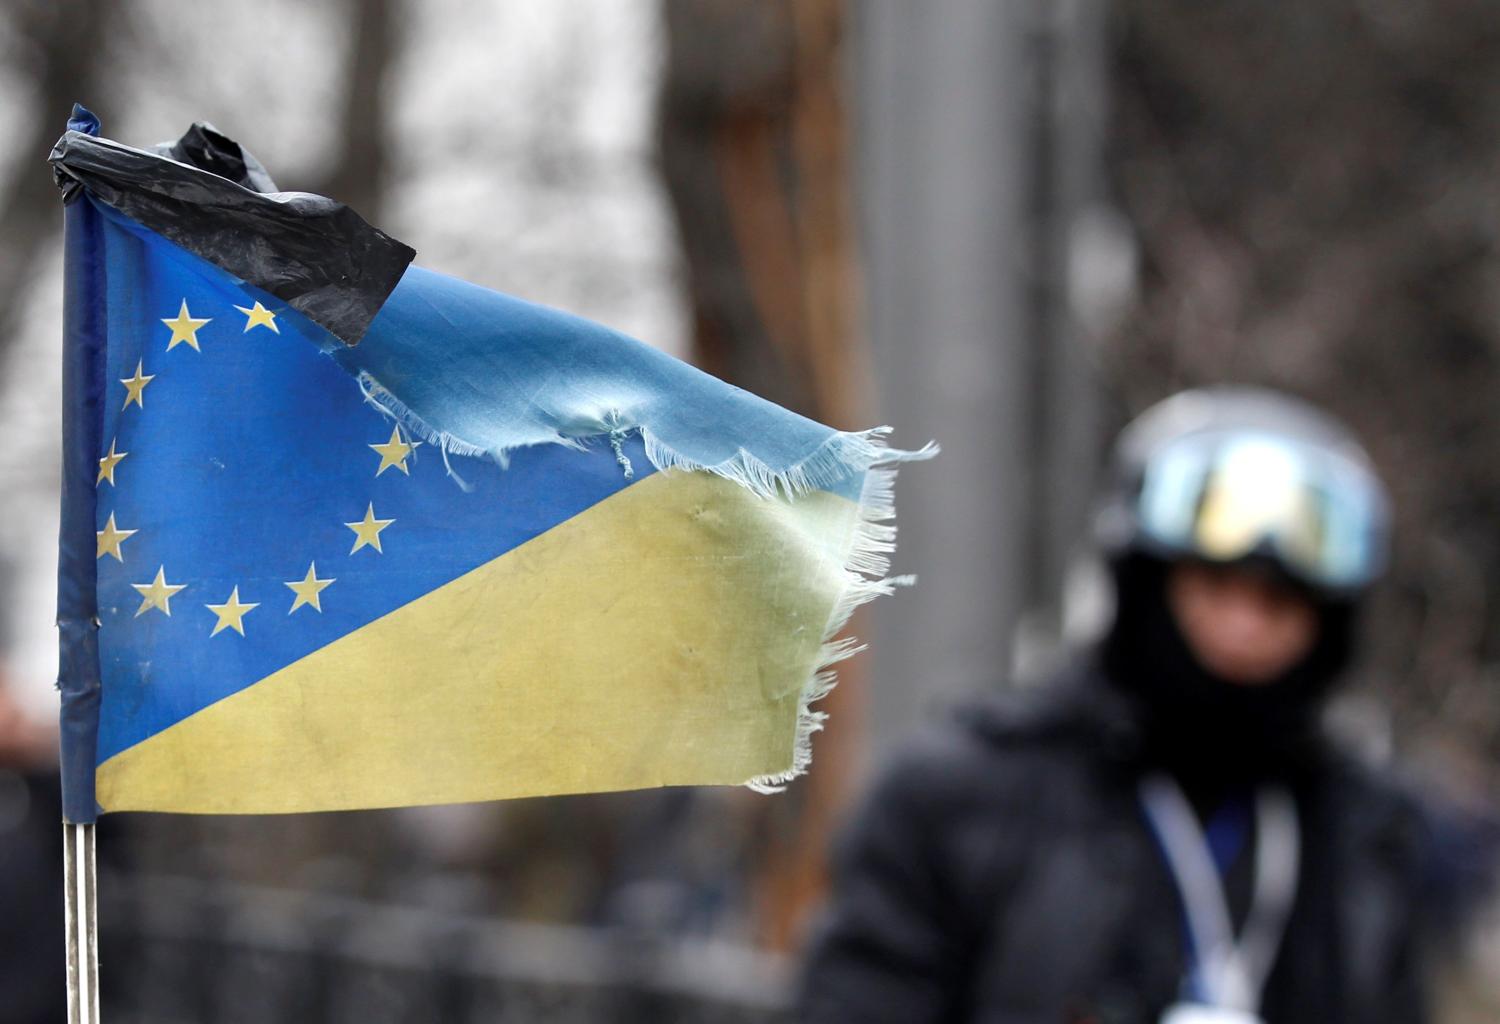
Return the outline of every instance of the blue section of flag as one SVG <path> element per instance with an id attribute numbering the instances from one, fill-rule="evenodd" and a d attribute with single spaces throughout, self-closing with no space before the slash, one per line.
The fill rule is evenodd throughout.
<path id="1" fill-rule="evenodd" d="M 874 461 L 897 461 L 908 453 L 871 450 L 865 438 L 838 432 L 722 381 L 637 340 L 596 323 L 412 265 L 387 300 L 357 347 L 330 343 L 332 355 L 352 373 L 378 382 L 407 408 L 424 411 L 425 425 L 487 451 L 502 451 L 521 445 L 644 430 L 688 466 L 723 470 L 740 482 L 768 492 L 768 478 L 805 469 L 804 489 L 822 489 L 857 501 L 865 470 Z"/>
<path id="2" fill-rule="evenodd" d="M 364 396 L 354 378 L 327 353 L 340 351 L 323 330 L 270 297 L 101 206 L 107 276 L 108 344 L 100 454 L 126 452 L 96 489 L 96 529 L 105 532 L 113 518 L 123 562 L 106 553 L 97 559 L 102 703 L 96 760 L 103 760 L 513 548 L 652 472 L 637 435 L 616 438 L 634 471 L 628 477 L 607 441 L 594 441 L 581 451 L 552 444 L 515 450 L 505 470 L 487 458 L 449 457 L 468 490 L 447 474 L 442 451 L 423 445 L 376 475 L 383 456 L 370 446 L 416 441 Z M 393 523 L 378 534 L 381 545 L 351 552 L 357 534 L 344 524 L 363 520 L 369 510 Z M 297 595 L 285 583 L 302 580 L 314 564 L 316 580 L 334 580 L 318 594 L 321 611 L 307 605 L 290 612 Z M 165 585 L 186 587 L 165 599 L 171 615 L 145 601 L 137 586 L 153 584 L 159 568 Z M 243 635 L 207 606 L 226 604 L 234 594 L 251 609 L 238 618 Z M 207 322 L 173 345 L 170 325 L 186 315 Z M 257 303 L 274 314 L 275 331 L 251 319 Z M 139 363 L 141 402 L 125 404 Z"/>

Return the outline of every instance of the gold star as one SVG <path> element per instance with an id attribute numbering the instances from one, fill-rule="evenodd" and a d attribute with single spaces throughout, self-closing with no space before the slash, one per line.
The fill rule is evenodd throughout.
<path id="1" fill-rule="evenodd" d="M 373 511 L 373 503 L 367 506 L 367 514 L 361 522 L 345 523 L 345 525 L 356 533 L 357 539 L 350 553 L 351 555 L 366 546 L 372 546 L 378 553 L 383 553 L 379 536 L 381 531 L 396 520 L 388 519 L 383 520 L 375 518 Z"/>
<path id="2" fill-rule="evenodd" d="M 186 302 L 183 298 L 178 316 L 174 319 L 162 319 L 162 323 L 171 329 L 172 335 L 168 345 L 168 352 L 179 343 L 187 343 L 197 351 L 201 351 L 195 332 L 204 325 L 210 322 L 212 318 L 192 318 Z"/>
<path id="3" fill-rule="evenodd" d="M 283 584 L 292 590 L 296 596 L 288 614 L 295 612 L 300 606 L 309 605 L 321 613 L 319 593 L 336 580 L 332 578 L 328 579 L 317 579 L 316 574 L 315 563 L 311 563 L 304 580 L 287 582 Z"/>
<path id="4" fill-rule="evenodd" d="M 132 584 L 132 587 L 142 594 L 143 600 L 136 613 L 136 618 L 151 608 L 158 608 L 170 617 L 169 601 L 173 595 L 186 588 L 186 585 L 171 585 L 166 582 L 164 576 L 164 567 L 160 567 L 152 583 L 146 584 Z"/>
<path id="5" fill-rule="evenodd" d="M 249 611 L 257 607 L 259 603 L 241 603 L 238 596 L 238 589 L 236 585 L 224 604 L 206 604 L 207 608 L 215 613 L 218 618 L 215 626 L 210 635 L 213 636 L 225 628 L 232 628 L 242 636 L 245 635 L 242 622 L 243 616 Z"/>
<path id="6" fill-rule="evenodd" d="M 121 548 L 122 542 L 134 534 L 138 530 L 121 530 L 116 527 L 114 514 L 111 512 L 104 531 L 96 531 L 97 545 L 96 559 L 102 557 L 106 554 L 110 554 L 123 564 Z"/>
<path id="7" fill-rule="evenodd" d="M 143 393 L 146 386 L 154 379 L 154 375 L 142 375 L 142 363 L 140 359 L 133 378 L 119 380 L 127 389 L 127 397 L 121 410 L 127 408 L 133 402 L 143 409 Z"/>
<path id="8" fill-rule="evenodd" d="M 381 462 L 376 472 L 377 477 L 388 468 L 395 467 L 405 474 L 410 475 L 405 460 L 415 446 L 402 440 L 399 427 L 393 427 L 392 434 L 388 442 L 381 444 L 372 444 L 368 446 L 381 455 Z"/>
<path id="9" fill-rule="evenodd" d="M 100 468 L 96 482 L 96 486 L 106 480 L 114 486 L 114 469 L 129 453 L 115 451 L 115 441 L 112 440 L 109 453 L 99 460 Z"/>
<path id="10" fill-rule="evenodd" d="M 255 326 L 264 326 L 279 334 L 279 328 L 275 322 L 275 313 L 256 301 L 252 309 L 237 305 L 233 307 L 247 316 L 247 322 L 242 333 L 246 333 Z"/>

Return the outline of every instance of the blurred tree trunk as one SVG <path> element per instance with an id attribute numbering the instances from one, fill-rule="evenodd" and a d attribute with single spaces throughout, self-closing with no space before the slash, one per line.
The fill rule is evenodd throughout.
<path id="1" fill-rule="evenodd" d="M 344 90 L 335 163 L 325 178 L 311 190 L 347 204 L 373 225 L 379 226 L 389 179 L 390 151 L 389 133 L 390 105 L 385 79 L 400 53 L 398 30 L 406 12 L 401 0 L 346 0 L 345 10 L 351 45 L 345 63 Z"/>
<path id="2" fill-rule="evenodd" d="M 693 358 L 708 372 L 840 429 L 863 427 L 870 386 L 864 339 L 859 325 L 856 244 L 849 196 L 851 179 L 843 59 L 846 14 L 844 0 L 664 0 L 668 62 L 660 100 L 659 142 L 662 168 L 682 239 L 693 318 Z M 822 704 L 834 724 L 816 740 L 816 769 L 784 796 L 754 809 L 765 816 L 758 834 L 766 845 L 752 872 L 761 937 L 773 947 L 786 948 L 823 885 L 822 858 L 830 822 L 844 797 L 857 756 L 862 698 L 860 662 L 841 665 L 841 685 Z"/>
<path id="3" fill-rule="evenodd" d="M 854 428 L 868 391 L 866 358 L 857 320 L 857 267 L 849 198 L 850 181 L 841 50 L 845 20 L 842 0 L 666 0 L 668 63 L 661 101 L 660 144 L 662 167 L 682 238 L 694 321 L 694 355 L 704 369 L 843 429 Z"/>
<path id="4" fill-rule="evenodd" d="M 11 48 L 21 51 L 17 62 L 35 85 L 29 97 L 20 97 L 26 108 L 19 121 L 28 127 L 15 146 L 20 158 L 0 199 L 0 357 L 9 348 L 19 324 L 25 297 L 38 272 L 41 249 L 54 238 L 59 220 L 59 198 L 44 158 L 64 130 L 73 102 L 90 102 L 102 89 L 108 65 L 111 5 L 103 0 L 32 0 L 10 7 Z"/>

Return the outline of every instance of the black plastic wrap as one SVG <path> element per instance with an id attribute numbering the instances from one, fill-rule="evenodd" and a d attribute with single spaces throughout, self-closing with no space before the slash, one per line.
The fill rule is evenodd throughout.
<path id="1" fill-rule="evenodd" d="M 279 191 L 263 165 L 241 145 L 229 138 L 206 122 L 196 122 L 176 143 L 163 143 L 151 148 L 152 153 L 219 175 L 255 192 L 272 193 Z"/>
<path id="2" fill-rule="evenodd" d="M 372 226 L 345 205 L 315 194 L 263 192 L 274 186 L 262 166 L 239 145 L 206 124 L 195 124 L 177 143 L 162 147 L 163 153 L 143 151 L 71 129 L 60 138 L 49 158 L 66 199 L 82 187 L 91 197 L 241 279 L 277 297 L 349 345 L 356 345 L 415 255 L 414 250 Z"/>

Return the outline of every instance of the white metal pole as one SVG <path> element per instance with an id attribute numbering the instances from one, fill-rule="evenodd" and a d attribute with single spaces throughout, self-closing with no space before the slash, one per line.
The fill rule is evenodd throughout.
<path id="1" fill-rule="evenodd" d="M 68 1005 L 68 1024 L 99 1024 L 97 952 L 97 916 L 94 825 L 88 824 L 70 824 L 64 823 L 65 898 Z"/>
<path id="2" fill-rule="evenodd" d="M 63 828 L 65 884 L 64 895 L 65 906 L 68 1024 L 79 1024 L 78 1007 L 79 948 L 78 937 L 77 865 L 78 861 L 74 834 L 76 826 L 64 822 Z"/>

